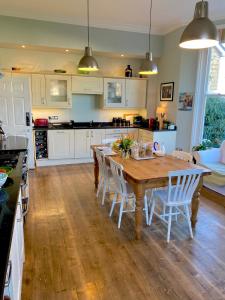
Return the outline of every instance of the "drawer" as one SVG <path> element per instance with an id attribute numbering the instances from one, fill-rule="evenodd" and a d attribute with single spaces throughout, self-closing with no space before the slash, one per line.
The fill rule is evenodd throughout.
<path id="1" fill-rule="evenodd" d="M 128 129 L 126 128 L 115 128 L 111 129 L 106 129 L 106 135 L 113 134 L 126 134 L 128 133 Z"/>

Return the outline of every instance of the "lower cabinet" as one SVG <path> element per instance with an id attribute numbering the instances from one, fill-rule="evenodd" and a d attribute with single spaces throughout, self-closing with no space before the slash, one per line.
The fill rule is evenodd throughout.
<path id="1" fill-rule="evenodd" d="M 21 196 L 20 192 L 19 196 L 14 227 L 12 240 L 10 253 L 7 274 L 6 278 L 4 296 L 9 296 L 11 300 L 21 300 L 22 278 L 23 271 L 24 255 L 24 241 L 23 222 L 22 205 Z"/>
<path id="2" fill-rule="evenodd" d="M 105 137 L 105 129 L 91 129 L 93 130 L 87 129 L 78 129 L 80 130 L 75 130 L 75 159 L 80 158 L 90 158 L 92 154 L 90 147 L 92 145 L 102 144 L 102 142 Z"/>
<path id="3" fill-rule="evenodd" d="M 74 158 L 74 130 L 48 130 L 48 158 L 51 159 L 67 159 Z"/>

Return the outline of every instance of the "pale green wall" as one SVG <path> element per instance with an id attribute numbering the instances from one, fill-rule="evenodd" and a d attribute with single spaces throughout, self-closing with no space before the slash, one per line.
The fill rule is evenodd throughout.
<path id="1" fill-rule="evenodd" d="M 74 25 L 26 19 L 12 17 L 0 16 L 0 43 L 10 43 L 23 44 L 53 47 L 77 49 L 83 49 L 87 42 L 87 27 Z M 142 55 L 146 52 L 147 46 L 147 34 L 96 28 L 90 28 L 90 34 L 91 44 L 95 51 L 111 52 L 136 54 L 137 55 Z M 162 52 L 163 38 L 162 36 L 156 36 L 152 35 L 152 45 L 153 55 L 156 57 L 160 57 Z"/>

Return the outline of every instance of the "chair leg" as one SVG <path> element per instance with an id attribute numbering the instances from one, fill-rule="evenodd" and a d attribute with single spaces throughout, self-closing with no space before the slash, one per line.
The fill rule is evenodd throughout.
<path id="1" fill-rule="evenodd" d="M 101 177 L 100 180 L 97 191 L 96 196 L 98 198 L 101 188 L 102 188 L 103 180 Z"/>
<path id="2" fill-rule="evenodd" d="M 148 226 L 148 213 L 149 215 L 148 206 L 148 198 L 145 194 L 144 199 L 145 213 L 146 219 L 146 223 Z"/>
<path id="3" fill-rule="evenodd" d="M 169 243 L 170 239 L 171 224 L 172 218 L 172 207 L 169 207 L 169 213 L 168 226 L 167 239 L 167 243 Z"/>
<path id="4" fill-rule="evenodd" d="M 113 199 L 112 204 L 109 215 L 111 217 L 112 216 L 115 205 L 117 198 L 117 193 L 115 193 Z"/>
<path id="5" fill-rule="evenodd" d="M 185 208 L 185 210 L 187 218 L 189 229 L 191 238 L 193 239 L 193 235 L 191 223 L 190 219 L 190 215 L 188 205 L 186 205 Z"/>
<path id="6" fill-rule="evenodd" d="M 118 224 L 118 228 L 120 228 L 121 224 L 122 217 L 124 205 L 124 197 L 122 197 L 120 205 L 119 217 Z"/>
<path id="7" fill-rule="evenodd" d="M 151 208 L 150 213 L 148 224 L 150 226 L 152 222 L 153 215 L 155 206 L 155 200 L 153 199 Z"/>
<path id="8" fill-rule="evenodd" d="M 101 204 L 104 205 L 105 197 L 107 186 L 107 184 L 105 180 L 103 183 L 103 191 L 102 200 Z"/>

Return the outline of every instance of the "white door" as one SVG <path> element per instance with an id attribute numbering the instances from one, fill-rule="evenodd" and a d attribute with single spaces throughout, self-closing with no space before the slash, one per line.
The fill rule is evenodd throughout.
<path id="1" fill-rule="evenodd" d="M 147 88 L 147 84 L 146 80 L 132 79 L 126 79 L 126 106 L 129 108 L 145 108 L 146 106 L 146 100 Z"/>
<path id="2" fill-rule="evenodd" d="M 71 76 L 55 75 L 47 75 L 45 76 L 46 80 L 46 92 L 47 106 L 51 107 L 60 108 L 68 108 L 72 107 L 72 103 L 71 82 Z"/>
<path id="3" fill-rule="evenodd" d="M 105 78 L 104 79 L 104 106 L 107 108 L 123 108 L 126 106 L 125 89 L 125 79 Z"/>
<path id="4" fill-rule="evenodd" d="M 90 143 L 91 137 L 91 133 L 89 129 L 78 129 L 76 130 L 75 131 L 75 158 L 90 158 L 91 156 Z"/>
<path id="5" fill-rule="evenodd" d="M 103 78 L 97 77 L 79 76 L 72 76 L 72 93 L 81 94 L 103 94 Z"/>
<path id="6" fill-rule="evenodd" d="M 32 100 L 32 106 L 37 107 L 41 107 L 46 105 L 45 87 L 45 76 L 40 74 L 32 74 L 31 79 Z"/>
<path id="7" fill-rule="evenodd" d="M 11 74 L 5 74 L 3 78 L 0 79 L 0 121 L 2 122 L 3 126 L 2 126 L 4 131 L 7 133 L 11 122 L 9 113 L 11 106 Z"/>
<path id="8" fill-rule="evenodd" d="M 74 158 L 74 130 L 49 130 L 48 133 L 48 158 L 51 159 L 65 159 Z"/>

